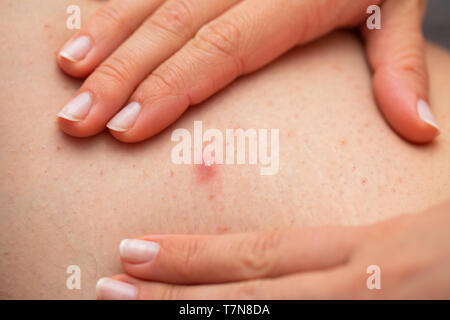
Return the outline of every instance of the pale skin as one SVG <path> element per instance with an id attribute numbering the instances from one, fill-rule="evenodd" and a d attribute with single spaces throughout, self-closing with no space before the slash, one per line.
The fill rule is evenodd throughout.
<path id="1" fill-rule="evenodd" d="M 93 71 L 77 94 L 90 94 L 88 110 L 84 105 L 81 115 L 66 107 L 59 115 L 61 129 L 74 136 L 88 136 L 103 130 L 106 125 L 116 139 L 126 142 L 142 141 L 158 133 L 180 117 L 189 105 L 200 103 L 238 77 L 256 70 L 294 46 L 306 43 L 339 27 L 358 26 L 363 19 L 363 10 L 370 2 L 307 1 L 298 3 L 275 1 L 171 1 L 136 1 L 123 8 L 123 2 L 113 1 L 97 13 L 83 30 L 71 39 L 72 43 L 83 36 L 89 44 L 76 60 L 63 49 L 58 60 L 61 68 L 70 75 L 85 76 Z M 357 269 L 366 264 L 359 252 L 364 252 L 373 260 L 390 260 L 390 256 L 377 248 L 385 246 L 399 247 L 396 236 L 386 238 L 386 225 L 404 223 L 400 220 L 368 228 L 342 229 L 291 230 L 273 233 L 211 237 L 156 236 L 143 238 L 158 241 L 122 242 L 121 251 L 124 270 L 133 276 L 151 281 L 181 284 L 203 284 L 199 286 L 164 285 L 136 281 L 126 276 L 115 276 L 119 281 L 104 278 L 97 283 L 98 298 L 180 299 L 211 298 L 363 298 L 366 294 L 354 288 L 354 283 L 362 278 Z M 425 102 L 428 112 L 428 77 L 420 28 L 425 1 L 403 1 L 380 1 L 386 21 L 382 31 L 373 33 L 361 27 L 366 42 L 368 59 L 374 71 L 373 89 L 382 112 L 395 131 L 408 140 L 421 143 L 431 141 L 440 131 L 431 112 L 424 117 L 419 107 Z M 401 298 L 407 292 L 413 297 L 450 297 L 448 285 L 442 285 L 430 292 L 422 290 L 420 281 L 428 275 L 419 272 L 419 284 L 401 283 L 401 274 L 393 274 L 395 289 L 385 291 L 376 297 Z M 447 205 L 440 209 L 431 227 L 423 232 L 434 232 L 440 225 L 445 240 L 449 209 Z M 403 260 L 403 270 L 416 270 L 416 255 Z M 160 248 L 138 264 L 123 253 L 142 261 L 142 250 Z M 421 219 L 407 218 L 406 224 L 423 231 Z M 449 275 L 445 266 L 440 266 L 440 274 L 433 273 L 438 282 Z M 433 255 L 430 264 L 448 253 L 447 247 Z M 127 106 L 110 120 L 127 100 Z M 426 242 L 418 253 L 427 253 Z M 383 233 L 382 244 L 374 235 Z M 224 252 L 216 259 L 214 252 Z M 210 268 L 219 271 L 208 274 Z M 411 285 L 414 291 L 405 291 Z M 131 288 L 122 282 L 133 284 Z"/>
<path id="2" fill-rule="evenodd" d="M 380 115 L 373 99 L 370 71 L 367 67 L 362 46 L 356 37 L 347 33 L 337 33 L 285 55 L 259 72 L 234 82 L 229 88 L 197 107 L 192 108 L 171 128 L 143 143 L 132 145 L 117 143 L 107 132 L 90 139 L 74 139 L 59 132 L 53 116 L 81 84 L 59 72 L 51 58 L 72 32 L 64 27 L 67 16 L 64 9 L 74 1 L 49 0 L 44 7 L 34 1 L 10 1 L 0 12 L 1 30 L 6 30 L 4 43 L 7 50 L 0 56 L 2 73 L 0 96 L 2 101 L 0 122 L 4 133 L 1 137 L 0 204 L 0 270 L 5 276 L 0 278 L 0 296 L 16 298 L 94 298 L 96 279 L 121 273 L 118 245 L 122 239 L 136 238 L 142 235 L 241 233 L 304 228 L 308 226 L 343 225 L 367 225 L 402 213 L 431 212 L 425 209 L 449 198 L 449 136 L 450 118 L 448 114 L 450 60 L 448 52 L 428 44 L 426 50 L 431 82 L 430 103 L 441 127 L 441 136 L 433 143 L 419 147 L 407 143 L 395 135 Z M 205 126 L 220 128 L 280 128 L 281 164 L 279 173 L 268 180 L 261 177 L 254 166 L 221 166 L 213 178 L 199 183 L 194 167 L 173 165 L 170 161 L 170 135 L 174 128 L 191 128 L 193 120 L 204 119 Z M 68 290 L 66 268 L 73 263 L 82 269 L 81 290 Z M 79 1 L 84 17 L 104 3 L 97 1 Z M 381 261 L 382 285 L 392 283 L 382 276 L 392 271 L 392 264 Z M 361 265 L 362 282 L 357 282 L 358 290 L 366 288 L 366 265 Z M 443 241 L 436 241 L 435 247 L 444 249 Z"/>

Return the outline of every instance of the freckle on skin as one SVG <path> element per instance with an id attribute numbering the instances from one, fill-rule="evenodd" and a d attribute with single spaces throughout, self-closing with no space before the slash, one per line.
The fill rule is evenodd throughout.
<path id="1" fill-rule="evenodd" d="M 365 178 L 362 179 L 362 184 L 366 184 L 367 183 L 367 179 Z"/>

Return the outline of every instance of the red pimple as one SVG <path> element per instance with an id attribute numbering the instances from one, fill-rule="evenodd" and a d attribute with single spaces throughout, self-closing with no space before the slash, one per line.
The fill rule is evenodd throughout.
<path id="1" fill-rule="evenodd" d="M 206 182 L 212 180 L 216 174 L 217 170 L 217 164 L 215 163 L 205 162 L 203 159 L 202 164 L 200 164 L 194 165 L 195 174 L 198 182 Z"/>

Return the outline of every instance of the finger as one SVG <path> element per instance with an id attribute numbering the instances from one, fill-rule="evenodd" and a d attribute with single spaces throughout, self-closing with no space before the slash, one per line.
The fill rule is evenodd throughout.
<path id="1" fill-rule="evenodd" d="M 197 285 L 191 286 L 167 284 L 156 282 L 141 281 L 126 275 L 119 275 L 112 278 L 101 278 L 97 284 L 97 299 L 111 299 L 168 300 L 190 300 L 205 299 L 226 300 L 230 299 L 237 300 L 248 299 L 252 300 L 279 299 L 332 299 L 348 297 L 353 284 L 352 277 L 346 268 L 338 268 L 327 271 L 320 271 L 302 274 L 294 274 L 277 278 L 254 280 L 221 284 Z"/>
<path id="2" fill-rule="evenodd" d="M 265 277 L 274 277 L 291 273 L 309 270 L 326 268 L 343 264 L 349 260 L 353 248 L 364 232 L 364 228 L 338 227 L 322 227 L 259 233 L 250 233 L 223 235 L 193 236 L 185 235 L 149 236 L 142 239 L 129 239 L 121 241 L 120 250 L 123 267 L 128 274 L 138 278 L 156 281 L 187 284 L 198 283 L 215 283 L 237 281 Z"/>
<path id="3" fill-rule="evenodd" d="M 429 107 L 429 82 L 424 50 L 424 41 L 421 28 L 421 24 L 425 7 L 425 0 L 398 0 L 394 1 L 384 1 L 381 12 L 382 26 L 380 30 L 363 30 L 367 45 L 367 54 L 371 65 L 374 70 L 374 77 L 373 82 L 375 94 L 380 108 L 385 117 L 394 130 L 407 140 L 417 143 L 424 143 L 430 141 L 439 134 L 439 128 Z"/>
<path id="4" fill-rule="evenodd" d="M 155 68 L 185 44 L 195 33 L 200 27 L 220 14 L 239 0 L 229 0 L 214 2 L 207 0 L 188 1 L 184 0 L 168 0 L 147 20 L 143 23 L 139 29 L 121 46 L 92 73 L 82 86 L 76 96 L 58 115 L 60 119 L 59 123 L 62 130 L 71 135 L 78 136 L 87 136 L 95 134 L 103 130 L 107 122 L 123 106 L 138 84 Z M 81 101 L 77 100 L 80 94 L 85 96 Z"/>
<path id="5" fill-rule="evenodd" d="M 350 20 L 354 20 L 357 13 L 362 17 L 365 13 L 360 4 L 373 1 L 361 1 L 355 6 L 353 1 L 338 2 L 349 6 L 336 10 L 336 1 L 295 1 L 285 0 L 271 1 L 249 0 L 240 3 L 198 31 L 195 37 L 173 56 L 156 69 L 138 88 L 131 98 L 132 107 L 126 108 L 112 119 L 107 125 L 115 137 L 124 142 L 137 142 L 153 136 L 171 124 L 191 105 L 200 103 L 241 75 L 249 73 L 263 66 L 297 44 L 305 43 L 326 33 Z M 348 7 L 351 14 L 341 15 L 342 9 Z M 329 12 L 331 16 L 324 19 L 323 12 Z"/>
<path id="6" fill-rule="evenodd" d="M 58 63 L 62 70 L 70 75 L 77 77 L 84 77 L 89 74 L 124 41 L 135 31 L 138 27 L 164 0 L 133 0 L 129 1 L 115 0 L 110 2 L 98 10 L 89 20 L 86 25 L 78 32 L 64 45 L 57 58 Z"/>

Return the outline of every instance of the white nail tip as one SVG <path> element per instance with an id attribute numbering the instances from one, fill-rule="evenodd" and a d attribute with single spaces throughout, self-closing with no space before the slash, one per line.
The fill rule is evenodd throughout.
<path id="1" fill-rule="evenodd" d="M 92 104 L 92 99 L 90 93 L 84 92 L 75 97 L 65 105 L 61 111 L 57 115 L 58 117 L 66 119 L 72 121 L 81 121 L 86 117 L 89 112 L 90 108 Z"/>
<path id="2" fill-rule="evenodd" d="M 61 118 L 72 121 L 73 122 L 78 122 L 82 120 L 83 119 L 77 119 L 65 114 L 61 112 L 60 112 L 56 115 L 60 118 Z"/>
<path id="3" fill-rule="evenodd" d="M 90 38 L 87 36 L 81 36 L 76 39 L 64 47 L 60 53 L 58 54 L 62 57 L 72 62 L 80 61 L 81 60 L 86 56 L 90 49 L 91 49 L 92 45 Z"/>
<path id="4" fill-rule="evenodd" d="M 137 298 L 137 294 L 138 292 L 136 287 L 128 283 L 117 280 L 110 278 L 102 278 L 97 281 L 96 287 L 96 292 L 97 298 L 101 299 L 110 300 L 132 300 Z"/>
<path id="5" fill-rule="evenodd" d="M 440 130 L 440 129 L 434 117 L 428 104 L 428 103 L 423 100 L 419 100 L 417 104 L 417 110 L 419 115 L 423 121 L 424 121 L 438 130 Z"/>
<path id="6" fill-rule="evenodd" d="M 76 60 L 71 56 L 67 53 L 63 51 L 62 51 L 58 54 L 62 57 L 72 62 L 76 62 Z"/>
<path id="7" fill-rule="evenodd" d="M 129 130 L 134 124 L 140 112 L 141 108 L 140 104 L 136 102 L 131 102 L 121 110 L 118 114 L 108 122 L 107 127 L 114 131 L 123 132 Z"/>
<path id="8" fill-rule="evenodd" d="M 157 254 L 159 250 L 159 244 L 151 241 L 142 240 L 138 239 L 126 239 L 121 241 L 120 246 L 120 256 L 128 261 L 136 263 L 140 263 L 149 262 L 154 259 Z"/>

